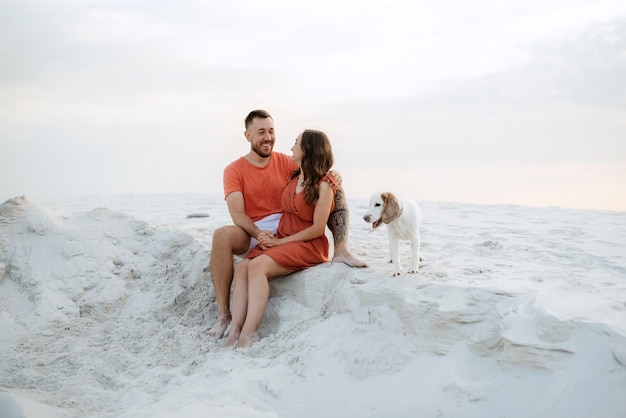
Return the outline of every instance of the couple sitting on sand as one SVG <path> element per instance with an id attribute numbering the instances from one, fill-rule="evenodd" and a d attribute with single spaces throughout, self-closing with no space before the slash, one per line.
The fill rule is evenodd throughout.
<path id="1" fill-rule="evenodd" d="M 349 215 L 346 199 L 336 175 L 329 171 L 333 164 L 333 154 L 328 137 L 321 131 L 306 130 L 297 137 L 290 156 L 272 151 L 275 142 L 274 121 L 270 114 L 263 110 L 254 110 L 245 119 L 245 136 L 250 145 L 249 153 L 230 164 L 224 169 L 224 187 L 225 199 L 234 224 L 218 228 L 214 233 L 210 261 L 210 269 L 219 313 L 216 323 L 205 334 L 220 339 L 230 324 L 230 330 L 226 340 L 226 346 L 248 347 L 258 340 L 257 329 L 269 298 L 269 278 L 283 275 L 328 261 L 329 243 L 324 233 L 326 223 L 333 234 L 334 246 L 333 262 L 342 262 L 355 267 L 366 267 L 365 263 L 355 258 L 347 249 L 347 238 Z M 230 298 L 231 284 L 234 279 L 232 317 L 231 321 Z M 232 255 L 246 257 L 234 267 Z"/>

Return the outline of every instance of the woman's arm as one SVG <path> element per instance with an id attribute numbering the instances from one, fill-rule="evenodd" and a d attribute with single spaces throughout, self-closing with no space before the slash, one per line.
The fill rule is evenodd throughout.
<path id="1" fill-rule="evenodd" d="M 330 213 L 333 201 L 333 191 L 328 183 L 324 181 L 320 183 L 318 200 L 316 201 L 315 206 L 312 225 L 292 235 L 280 239 L 280 243 L 282 244 L 295 241 L 308 241 L 318 237 L 324 234 Z"/>
<path id="2" fill-rule="evenodd" d="M 296 241 L 308 241 L 316 238 L 324 234 L 330 213 L 334 197 L 333 191 L 330 185 L 325 181 L 320 183 L 319 196 L 315 204 L 315 206 L 312 225 L 292 235 L 280 239 L 273 237 L 268 239 L 267 243 L 264 238 L 259 242 L 270 247 Z"/>

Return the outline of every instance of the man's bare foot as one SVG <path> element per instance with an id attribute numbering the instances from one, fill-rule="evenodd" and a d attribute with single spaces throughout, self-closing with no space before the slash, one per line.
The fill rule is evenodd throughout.
<path id="1" fill-rule="evenodd" d="M 356 258 L 351 253 L 346 251 L 339 254 L 335 254 L 332 260 L 332 263 L 344 263 L 351 267 L 356 267 L 363 268 L 368 267 L 367 263 Z"/>
<path id="2" fill-rule="evenodd" d="M 260 339 L 257 333 L 256 332 L 248 335 L 241 335 L 239 338 L 238 345 L 237 343 L 237 348 L 245 348 L 249 347 L 255 343 L 260 340 Z"/>
<path id="3" fill-rule="evenodd" d="M 218 339 L 222 338 L 229 324 L 230 320 L 230 315 L 220 315 L 215 323 L 212 328 L 205 330 L 203 333 L 208 336 L 213 338 Z"/>

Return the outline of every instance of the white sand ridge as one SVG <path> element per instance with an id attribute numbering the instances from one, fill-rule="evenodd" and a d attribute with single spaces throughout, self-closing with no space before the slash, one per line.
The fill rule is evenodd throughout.
<path id="1" fill-rule="evenodd" d="M 602 276 L 616 295 L 596 309 L 583 309 L 584 302 L 598 303 L 602 282 L 582 283 L 583 292 L 574 292 L 545 259 L 541 269 L 555 278 L 547 285 L 535 279 L 533 268 L 516 263 L 515 280 L 499 274 L 511 260 L 507 252 L 521 246 L 514 236 L 506 244 L 501 231 L 458 228 L 467 242 L 454 238 L 457 228 L 427 223 L 427 261 L 420 274 L 392 278 L 385 257 L 385 238 L 361 240 L 357 232 L 350 242 L 362 244 L 361 251 L 382 254 L 369 269 L 352 269 L 342 265 L 325 264 L 272 282 L 272 296 L 260 329 L 263 339 L 249 350 L 229 351 L 200 333 L 215 317 L 215 306 L 206 268 L 209 248 L 187 232 L 167 227 L 156 228 L 125 214 L 101 208 L 64 217 L 43 208 L 25 198 L 15 198 L 0 205 L 0 324 L 2 331 L 0 369 L 0 406 L 26 416 L 180 416 L 345 416 L 346 412 L 362 416 L 485 416 L 485 411 L 508 416 L 527 416 L 539 413 L 618 416 L 626 402 L 620 395 L 626 386 L 625 335 L 613 319 L 624 317 L 625 304 L 619 305 L 625 285 L 611 278 L 623 262 L 604 252 L 610 274 Z M 596 246 L 571 257 L 578 269 L 599 257 Z M 541 257 L 561 254 L 554 238 L 551 247 L 540 241 L 533 250 Z M 563 299 L 578 303 L 579 311 L 562 305 Z M 607 311 L 616 317 L 598 321 Z"/>
<path id="2" fill-rule="evenodd" d="M 132 386 L 139 368 L 169 367 L 185 363 L 186 346 L 195 337 L 188 332 L 194 324 L 208 322 L 208 292 L 203 271 L 208 262 L 208 252 L 187 234 L 175 231 L 157 230 L 126 215 L 99 209 L 66 219 L 49 212 L 24 198 L 15 198 L 1 206 L 4 221 L 1 248 L 3 271 L 0 299 L 3 328 L 12 334 L 3 347 L 3 387 L 37 392 L 43 395 L 54 391 L 62 408 L 75 407 L 84 412 L 94 412 L 108 404 L 115 403 L 128 386 Z M 91 391 L 94 398 L 86 397 Z"/>

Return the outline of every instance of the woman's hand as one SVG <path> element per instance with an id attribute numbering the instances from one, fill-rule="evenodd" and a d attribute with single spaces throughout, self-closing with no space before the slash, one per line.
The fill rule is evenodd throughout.
<path id="1" fill-rule="evenodd" d="M 259 246 L 263 249 L 271 248 L 277 246 L 281 244 L 281 239 L 277 238 L 272 234 L 268 231 L 262 231 L 257 237 L 257 241 L 259 242 Z"/>

